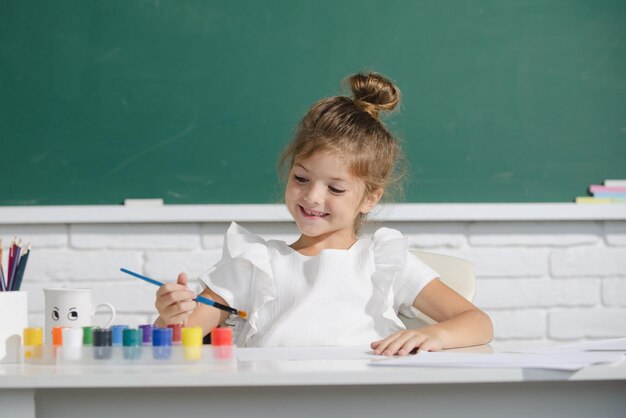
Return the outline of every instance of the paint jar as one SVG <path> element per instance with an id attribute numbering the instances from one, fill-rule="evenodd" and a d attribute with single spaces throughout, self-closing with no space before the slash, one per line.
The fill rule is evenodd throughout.
<path id="1" fill-rule="evenodd" d="M 86 346 L 92 346 L 93 344 L 93 327 L 91 326 L 84 326 L 83 328 L 82 326 L 83 332 L 83 345 Z"/>
<path id="2" fill-rule="evenodd" d="M 123 332 L 124 330 L 129 328 L 129 326 L 127 325 L 113 325 L 112 327 L 111 325 L 112 337 L 112 346 L 122 346 L 123 344 Z"/>
<path id="3" fill-rule="evenodd" d="M 52 346 L 55 347 L 59 347 L 63 345 L 63 326 L 56 326 L 58 327 L 53 327 L 51 330 L 52 342 Z"/>
<path id="4" fill-rule="evenodd" d="M 77 361 L 81 360 L 82 356 L 83 338 L 83 328 L 74 328 L 64 327 L 62 330 L 62 340 L 63 346 L 61 352 L 64 360 L 73 361 Z"/>
<path id="5" fill-rule="evenodd" d="M 183 358 L 186 360 L 198 360 L 202 358 L 203 333 L 202 328 L 198 326 L 194 327 L 186 327 L 182 328 L 182 338 Z"/>
<path id="6" fill-rule="evenodd" d="M 57 327 L 52 327 L 51 331 L 52 347 L 52 354 L 53 358 L 56 358 L 57 354 L 59 348 L 63 346 L 63 342 L 62 333 L 64 327 L 62 326 L 55 326 Z"/>
<path id="7" fill-rule="evenodd" d="M 149 324 L 145 324 L 143 325 L 139 325 L 139 327 L 138 327 L 142 332 L 142 345 L 145 346 L 150 346 L 152 345 L 152 341 L 153 325 Z"/>
<path id="8" fill-rule="evenodd" d="M 93 355 L 94 359 L 103 360 L 112 358 L 112 333 L 110 329 L 104 328 L 95 328 L 93 331 Z"/>
<path id="9" fill-rule="evenodd" d="M 139 329 L 132 329 L 128 328 L 123 330 L 123 355 L 124 359 L 129 360 L 137 360 L 141 358 L 142 349 L 141 345 L 142 341 L 142 331 Z"/>
<path id="10" fill-rule="evenodd" d="M 40 327 L 33 327 L 29 328 L 25 328 L 23 332 L 23 349 L 24 359 L 28 362 L 32 360 L 37 360 L 42 358 L 43 350 L 43 329 Z"/>
<path id="11" fill-rule="evenodd" d="M 172 352 L 172 335 L 173 333 L 171 328 L 157 328 L 159 327 L 153 329 L 152 337 L 153 347 L 153 359 L 166 360 L 171 358 Z"/>
<path id="12" fill-rule="evenodd" d="M 172 329 L 172 345 L 175 346 L 180 346 L 181 344 L 181 333 L 182 325 L 180 324 L 170 324 L 166 326 Z"/>
<path id="13" fill-rule="evenodd" d="M 233 339 L 232 328 L 224 327 L 212 329 L 211 336 L 211 343 L 213 347 L 213 352 L 214 358 L 221 360 L 229 359 L 233 357 Z"/>

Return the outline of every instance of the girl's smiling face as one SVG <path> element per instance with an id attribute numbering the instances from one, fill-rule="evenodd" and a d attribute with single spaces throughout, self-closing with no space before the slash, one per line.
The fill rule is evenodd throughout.
<path id="1" fill-rule="evenodd" d="M 347 162 L 340 156 L 328 151 L 318 151 L 305 160 L 296 158 L 290 171 L 285 194 L 286 206 L 294 219 L 301 233 L 305 236 L 322 240 L 330 237 L 332 245 L 340 248 L 352 245 L 355 238 L 354 223 L 358 213 L 367 213 L 373 208 L 380 198 L 380 194 L 376 193 L 365 197 L 365 186 L 361 180 L 352 176 L 349 172 Z"/>

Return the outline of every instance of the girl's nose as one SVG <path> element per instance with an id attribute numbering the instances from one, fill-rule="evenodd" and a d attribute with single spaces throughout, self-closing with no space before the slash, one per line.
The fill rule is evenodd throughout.
<path id="1" fill-rule="evenodd" d="M 308 189 L 304 197 L 305 202 L 309 205 L 315 205 L 320 204 L 322 200 L 321 198 L 321 194 L 322 192 L 321 187 L 315 185 L 311 185 Z"/>

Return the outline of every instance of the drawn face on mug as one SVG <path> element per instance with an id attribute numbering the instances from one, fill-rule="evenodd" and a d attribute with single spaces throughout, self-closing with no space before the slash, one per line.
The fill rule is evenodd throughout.
<path id="1" fill-rule="evenodd" d="M 53 322 L 59 322 L 62 317 L 69 321 L 73 322 L 79 320 L 79 313 L 76 307 L 71 307 L 68 309 L 64 309 L 63 307 L 53 306 L 51 314 Z"/>

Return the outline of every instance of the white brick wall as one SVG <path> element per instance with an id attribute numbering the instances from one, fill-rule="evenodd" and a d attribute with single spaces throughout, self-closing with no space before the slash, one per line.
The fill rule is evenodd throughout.
<path id="1" fill-rule="evenodd" d="M 499 222 L 394 222 L 367 225 L 366 233 L 382 226 L 397 228 L 407 236 L 412 247 L 466 258 L 475 264 L 477 275 L 477 294 L 474 302 L 492 316 L 498 341 L 517 341 L 554 342 L 626 336 L 626 222 L 618 221 L 603 222 L 583 221 Z M 118 313 L 117 323 L 127 323 L 134 326 L 155 319 L 154 296 L 156 288 L 119 273 L 120 266 L 163 280 L 174 279 L 179 271 L 186 271 L 192 277 L 201 274 L 220 258 L 223 235 L 228 226 L 227 222 L 202 223 L 3 225 L 0 219 L 0 238 L 4 241 L 6 267 L 6 247 L 14 235 L 32 243 L 33 249 L 23 287 L 29 294 L 29 318 L 32 325 L 43 325 L 43 288 L 63 286 L 93 288 L 95 302 L 108 301 L 116 306 Z M 266 238 L 294 241 L 298 233 L 293 224 L 285 222 L 241 224 Z"/>

